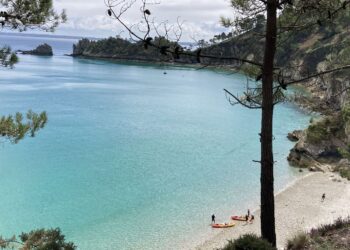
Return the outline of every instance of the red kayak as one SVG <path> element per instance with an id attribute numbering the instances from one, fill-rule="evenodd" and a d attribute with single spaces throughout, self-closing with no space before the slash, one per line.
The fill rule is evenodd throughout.
<path id="1" fill-rule="evenodd" d="M 231 216 L 232 221 L 233 220 L 240 221 L 247 221 L 246 218 L 246 216 Z"/>
<path id="2" fill-rule="evenodd" d="M 231 222 L 229 223 L 212 224 L 212 226 L 211 224 L 212 228 L 227 228 L 235 226 L 235 223 L 233 222 Z"/>

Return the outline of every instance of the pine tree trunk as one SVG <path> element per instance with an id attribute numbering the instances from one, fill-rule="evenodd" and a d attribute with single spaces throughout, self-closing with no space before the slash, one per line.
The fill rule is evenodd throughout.
<path id="1" fill-rule="evenodd" d="M 261 144 L 261 229 L 262 237 L 267 240 L 275 246 L 276 246 L 275 220 L 274 194 L 274 173 L 273 144 L 273 111 L 274 107 L 273 92 L 273 78 L 274 60 L 276 49 L 277 21 L 277 0 L 267 0 L 267 15 L 266 38 L 263 69 L 262 90 L 262 109 Z"/>

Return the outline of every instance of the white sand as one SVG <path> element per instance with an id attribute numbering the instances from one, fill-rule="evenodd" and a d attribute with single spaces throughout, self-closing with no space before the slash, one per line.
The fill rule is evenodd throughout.
<path id="1" fill-rule="evenodd" d="M 279 249 L 284 249 L 287 240 L 294 237 L 298 232 L 307 231 L 322 224 L 330 223 L 340 217 L 348 217 L 350 214 L 350 182 L 344 179 L 340 178 L 338 174 L 334 173 L 311 173 L 298 180 L 276 196 L 276 222 L 277 244 Z M 223 247 L 228 240 L 236 238 L 242 234 L 251 233 L 260 234 L 260 212 L 259 210 L 254 213 L 256 219 L 253 224 L 247 224 L 243 222 L 238 223 L 234 228 L 226 229 L 221 229 L 214 235 L 205 242 L 198 246 L 196 249 L 207 250 L 211 250 Z M 321 195 L 326 192 L 326 198 L 324 202 L 321 202 Z M 341 182 L 333 181 L 333 179 L 341 180 Z"/>

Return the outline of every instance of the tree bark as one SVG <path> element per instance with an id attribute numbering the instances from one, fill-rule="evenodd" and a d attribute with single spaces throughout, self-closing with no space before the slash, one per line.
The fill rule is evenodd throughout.
<path id="1" fill-rule="evenodd" d="M 273 88 L 274 59 L 276 50 L 277 22 L 277 8 L 278 0 L 267 0 L 267 14 L 266 37 L 264 55 L 262 86 L 262 106 L 261 143 L 261 233 L 263 238 L 267 240 L 275 246 L 276 246 L 275 220 L 274 193 L 274 169 L 273 146 L 273 111 L 274 107 Z"/>

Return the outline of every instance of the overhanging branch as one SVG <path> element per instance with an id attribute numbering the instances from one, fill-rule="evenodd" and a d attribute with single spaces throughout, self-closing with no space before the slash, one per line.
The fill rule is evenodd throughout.
<path id="1" fill-rule="evenodd" d="M 224 91 L 227 97 L 228 94 L 228 99 L 232 105 L 239 104 L 249 109 L 260 109 L 262 108 L 259 104 L 258 106 L 256 105 L 250 105 L 246 103 L 241 100 L 236 96 L 229 91 L 225 89 L 224 90 Z M 230 96 L 231 97 L 236 101 L 235 103 L 230 100 Z"/>

